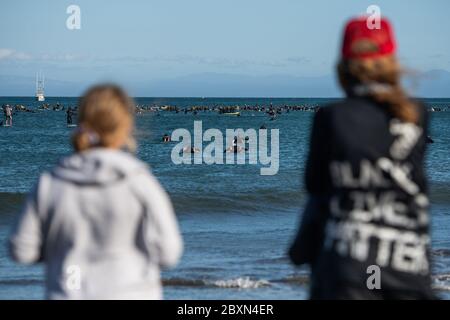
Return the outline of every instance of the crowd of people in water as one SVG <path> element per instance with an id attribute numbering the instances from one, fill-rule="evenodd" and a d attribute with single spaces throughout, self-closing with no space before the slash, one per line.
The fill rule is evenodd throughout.
<path id="1" fill-rule="evenodd" d="M 291 111 L 304 111 L 315 112 L 319 109 L 319 105 L 316 104 L 312 105 L 274 105 L 271 103 L 268 105 L 260 104 L 250 105 L 246 104 L 242 105 L 220 105 L 216 104 L 212 105 L 197 105 L 185 107 L 179 107 L 175 105 L 143 105 L 137 104 L 134 108 L 135 114 L 148 113 L 169 112 L 186 114 L 191 113 L 197 114 L 201 112 L 217 112 L 220 114 L 229 114 L 243 111 L 264 112 L 273 115 L 277 114 L 288 113 Z M 4 105 L 3 107 L 9 106 L 14 112 L 29 112 L 34 113 L 40 111 L 67 111 L 67 109 L 72 108 L 72 110 L 76 111 L 77 107 L 76 105 L 63 105 L 58 102 L 55 104 L 43 103 L 37 107 L 28 107 L 21 104 L 17 104 L 12 107 L 8 105 Z"/>
<path id="2" fill-rule="evenodd" d="M 159 116 L 161 112 L 179 113 L 196 115 L 207 112 L 215 112 L 221 115 L 226 115 L 241 116 L 241 112 L 255 112 L 265 114 L 269 116 L 269 121 L 273 121 L 282 114 L 286 114 L 297 111 L 310 112 L 316 112 L 322 108 L 318 105 L 274 105 L 271 103 L 268 105 L 260 104 L 250 105 L 230 105 L 226 106 L 220 105 L 207 106 L 209 105 L 197 106 L 193 106 L 181 108 L 174 105 L 140 105 L 138 104 L 134 106 L 134 113 L 137 115 L 148 113 Z M 36 108 L 32 108 L 19 104 L 17 104 L 12 107 L 8 104 L 2 106 L 4 114 L 4 121 L 0 122 L 0 125 L 7 126 L 12 126 L 12 118 L 14 114 L 21 112 L 33 113 L 41 111 L 57 111 L 66 113 L 66 122 L 69 127 L 77 126 L 75 119 L 78 112 L 78 106 L 74 105 L 65 106 L 58 102 L 55 104 L 50 104 L 46 103 L 41 105 Z M 450 110 L 450 106 L 446 107 L 430 106 L 427 109 L 428 112 L 444 112 Z M 236 153 L 246 151 L 244 148 L 233 145 L 228 148 L 225 152 L 234 152 Z M 170 134 L 165 133 L 162 138 L 162 142 L 167 143 L 171 142 Z M 192 153 L 196 153 L 199 151 L 194 148 L 188 148 L 183 152 Z M 427 143 L 434 143 L 434 140 L 429 136 L 427 136 Z M 266 129 L 266 125 L 262 124 L 259 129 Z"/>
<path id="3" fill-rule="evenodd" d="M 208 112 L 215 112 L 221 115 L 229 115 L 240 116 L 245 112 L 250 112 L 267 114 L 271 120 L 275 120 L 280 115 L 298 111 L 307 112 L 316 112 L 322 107 L 317 104 L 307 105 L 309 104 L 295 105 L 275 105 L 271 103 L 267 105 L 263 104 L 247 105 L 249 104 L 239 105 L 199 105 L 184 107 L 179 107 L 175 105 L 140 105 L 138 104 L 134 106 L 134 114 L 141 115 L 146 113 L 153 114 L 157 116 L 165 112 L 197 115 Z M 72 125 L 74 116 L 77 114 L 78 106 L 74 105 L 63 105 L 58 102 L 54 104 L 45 103 L 35 107 L 31 107 L 18 104 L 11 106 L 8 104 L 2 106 L 4 117 L 3 124 L 12 123 L 12 116 L 18 113 L 24 112 L 29 113 L 34 113 L 44 111 L 66 112 L 67 116 L 67 123 Z M 430 112 L 444 112 L 450 110 L 450 106 L 440 107 L 442 106 L 430 106 L 426 109 Z"/>

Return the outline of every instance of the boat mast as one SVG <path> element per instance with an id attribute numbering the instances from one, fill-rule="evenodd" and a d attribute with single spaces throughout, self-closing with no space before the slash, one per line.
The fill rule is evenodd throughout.
<path id="1" fill-rule="evenodd" d="M 43 74 L 40 73 L 42 72 L 38 72 L 36 76 L 36 99 L 39 101 L 43 101 L 45 100 L 44 91 L 44 84 L 45 78 Z"/>

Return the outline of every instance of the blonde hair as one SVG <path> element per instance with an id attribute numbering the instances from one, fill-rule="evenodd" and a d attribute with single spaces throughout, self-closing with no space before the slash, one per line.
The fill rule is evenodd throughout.
<path id="1" fill-rule="evenodd" d="M 418 123 L 418 110 L 416 105 L 407 95 L 401 84 L 401 80 L 402 70 L 395 56 L 391 56 L 367 59 L 355 59 L 343 60 L 337 65 L 339 80 L 342 87 L 349 96 L 354 95 L 354 89 L 359 86 L 369 86 L 374 85 L 386 89 L 384 90 L 375 90 L 367 92 L 367 95 L 379 103 L 386 106 L 389 113 L 394 117 L 406 122 Z"/>
<path id="2" fill-rule="evenodd" d="M 81 98 L 79 102 L 78 117 L 79 128 L 75 132 L 72 137 L 72 143 L 75 150 L 79 152 L 95 147 L 113 147 L 118 148 L 126 146 L 134 152 L 135 146 L 135 142 L 132 136 L 132 130 L 134 126 L 134 104 L 132 100 L 123 89 L 116 85 L 110 84 L 101 84 L 90 88 Z"/>

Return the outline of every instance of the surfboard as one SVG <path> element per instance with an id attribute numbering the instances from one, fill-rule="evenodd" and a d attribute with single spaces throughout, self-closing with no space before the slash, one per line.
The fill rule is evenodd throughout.
<path id="1" fill-rule="evenodd" d="M 67 127 L 77 127 L 77 124 L 68 124 Z"/>
<path id="2" fill-rule="evenodd" d="M 240 112 L 231 112 L 227 113 L 223 113 L 223 115 L 234 116 L 240 116 Z"/>
<path id="3" fill-rule="evenodd" d="M 11 125 L 9 125 L 3 124 L 3 127 L 11 127 Z"/>

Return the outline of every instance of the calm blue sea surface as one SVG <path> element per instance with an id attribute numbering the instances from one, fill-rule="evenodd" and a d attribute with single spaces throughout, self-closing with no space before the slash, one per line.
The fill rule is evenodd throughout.
<path id="1" fill-rule="evenodd" d="M 179 267 L 163 273 L 166 299 L 307 299 L 308 281 L 308 270 L 293 268 L 286 257 L 286 249 L 297 228 L 300 210 L 305 199 L 302 177 L 313 112 L 292 111 L 281 115 L 273 122 L 265 113 L 246 111 L 239 117 L 222 116 L 215 112 L 205 111 L 197 114 L 166 112 L 137 114 L 138 156 L 148 163 L 169 193 L 175 205 L 185 241 L 185 253 Z M 38 104 L 32 98 L 2 97 L 0 104 L 22 104 L 37 111 L 30 113 L 20 112 L 15 114 L 13 127 L 0 127 L 0 299 L 43 299 L 43 271 L 41 266 L 28 267 L 15 264 L 7 256 L 6 241 L 11 224 L 21 205 L 23 197 L 43 170 L 51 168 L 59 158 L 71 152 L 70 139 L 71 129 L 66 126 L 64 111 L 47 111 L 37 110 Z M 264 124 L 269 129 L 276 128 L 280 130 L 280 169 L 276 176 L 263 176 L 259 174 L 260 165 L 174 165 L 170 157 L 173 144 L 161 144 L 161 136 L 178 128 L 193 129 L 194 120 L 202 120 L 204 130 L 211 128 L 257 128 Z M 433 247 L 433 274 L 434 286 L 441 297 L 450 299 L 450 112 L 432 112 L 430 134 L 436 143 L 429 145 L 426 165 L 430 183 Z M 323 105 L 331 100 L 324 99 L 198 99 L 138 98 L 136 103 L 146 105 L 175 105 L 181 108 L 192 106 L 239 105 L 302 105 Z M 76 105 L 76 98 L 47 98 L 48 104 Z M 426 101 L 429 106 L 450 107 L 450 99 L 432 99 Z"/>

